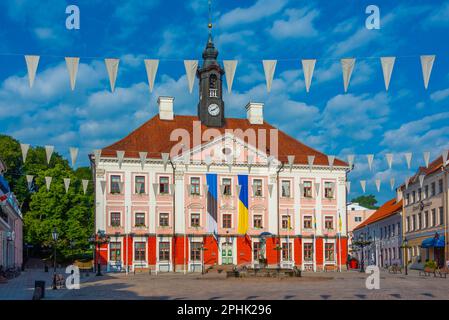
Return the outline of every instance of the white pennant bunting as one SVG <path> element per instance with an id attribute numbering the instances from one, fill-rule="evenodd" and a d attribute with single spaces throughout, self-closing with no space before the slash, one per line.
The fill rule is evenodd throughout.
<path id="1" fill-rule="evenodd" d="M 404 155 L 406 159 L 407 167 L 409 170 L 411 167 L 412 154 L 410 151 L 409 153 L 405 153 Z"/>
<path id="2" fill-rule="evenodd" d="M 408 178 L 407 176 L 405 179 L 405 188 L 408 189 L 409 184 L 410 180 L 409 176 Z"/>
<path id="3" fill-rule="evenodd" d="M 351 188 L 351 182 L 350 181 L 346 181 L 345 185 L 346 185 L 347 192 L 349 195 Z"/>
<path id="4" fill-rule="evenodd" d="M 158 68 L 159 62 L 159 60 L 149 59 L 145 59 L 144 61 L 147 74 L 148 81 L 149 87 L 150 92 L 154 91 L 153 90 L 155 80 Z"/>
<path id="5" fill-rule="evenodd" d="M 194 83 L 197 70 L 198 66 L 198 60 L 184 60 L 184 64 L 186 72 L 189 90 L 190 93 L 192 93 Z"/>
<path id="6" fill-rule="evenodd" d="M 349 58 L 345 59 L 341 59 L 341 63 L 343 74 L 344 89 L 345 93 L 346 93 L 349 86 L 350 79 L 354 68 L 356 59 L 352 58 Z"/>
<path id="7" fill-rule="evenodd" d="M 272 196 L 274 185 L 273 184 L 269 184 L 268 186 L 269 194 L 270 198 Z"/>
<path id="8" fill-rule="evenodd" d="M 307 156 L 309 168 L 310 172 L 312 169 L 313 164 L 314 162 L 315 157 L 314 155 L 310 155 L 308 156 Z"/>
<path id="9" fill-rule="evenodd" d="M 106 181 L 102 180 L 101 182 L 100 180 L 100 186 L 103 194 L 105 193 L 106 189 Z"/>
<path id="10" fill-rule="evenodd" d="M 419 176 L 420 187 L 422 188 L 423 186 L 423 184 L 425 176 L 424 174 L 423 174 Z"/>
<path id="11" fill-rule="evenodd" d="M 395 185 L 395 179 L 393 178 L 390 179 L 390 184 L 391 190 L 393 190 Z"/>
<path id="12" fill-rule="evenodd" d="M 426 167 L 427 168 L 428 168 L 430 159 L 430 152 L 424 152 L 423 155 Z"/>
<path id="13" fill-rule="evenodd" d="M 222 184 L 219 186 L 220 192 L 221 193 L 219 194 L 224 195 L 225 187 L 226 186 Z"/>
<path id="14" fill-rule="evenodd" d="M 266 80 L 267 90 L 267 92 L 270 92 L 271 90 L 272 83 L 274 76 L 277 60 L 263 60 L 263 67 Z"/>
<path id="15" fill-rule="evenodd" d="M 366 190 L 366 180 L 360 180 L 361 187 L 363 191 L 364 194 Z"/>
<path id="16" fill-rule="evenodd" d="M 355 155 L 352 154 L 347 156 L 349 166 L 352 168 L 354 164 Z"/>
<path id="17" fill-rule="evenodd" d="M 141 164 L 142 171 L 143 169 L 144 171 L 144 167 L 146 160 L 147 156 L 147 152 L 139 152 L 139 156 Z"/>
<path id="18" fill-rule="evenodd" d="M 448 159 L 448 150 L 444 150 L 442 153 L 443 166 L 447 161 Z"/>
<path id="19" fill-rule="evenodd" d="M 34 177 L 33 175 L 26 175 L 26 179 L 29 192 L 31 190 L 32 184 Z"/>
<path id="20" fill-rule="evenodd" d="M 52 177 L 45 176 L 47 177 L 45 177 L 46 187 L 47 191 L 51 190 L 50 189 L 51 183 L 52 181 Z"/>
<path id="21" fill-rule="evenodd" d="M 63 179 L 64 181 L 65 192 L 67 193 L 70 185 L 70 180 L 71 182 L 70 178 L 65 178 Z"/>
<path id="22" fill-rule="evenodd" d="M 94 152 L 95 162 L 95 166 L 98 167 L 101 155 L 101 151 L 103 150 L 100 149 L 95 149 Z"/>
<path id="23" fill-rule="evenodd" d="M 80 58 L 76 57 L 65 57 L 66 65 L 68 70 L 70 82 L 71 90 L 73 91 L 75 88 L 76 80 L 78 71 L 78 67 Z"/>
<path id="24" fill-rule="evenodd" d="M 83 193 L 86 194 L 89 181 L 90 180 L 82 179 L 82 183 Z"/>
<path id="25" fill-rule="evenodd" d="M 387 163 L 390 170 L 392 167 L 393 159 L 393 155 L 392 153 L 388 153 L 384 156 L 386 156 Z"/>
<path id="26" fill-rule="evenodd" d="M 303 71 L 304 75 L 306 90 L 307 94 L 309 92 L 313 75 L 316 61 L 315 59 L 303 59 L 302 62 Z"/>
<path id="27" fill-rule="evenodd" d="M 122 194 L 124 193 L 124 183 L 125 182 L 121 181 L 118 183 L 119 189 L 119 193 Z"/>
<path id="28" fill-rule="evenodd" d="M 25 55 L 25 58 L 27 67 L 29 84 L 30 88 L 32 88 L 33 87 L 37 69 L 39 63 L 40 57 L 35 55 Z"/>
<path id="29" fill-rule="evenodd" d="M 203 186 L 205 194 L 207 195 L 209 187 L 207 184 L 204 184 Z"/>
<path id="30" fill-rule="evenodd" d="M 169 188 L 170 195 L 173 195 L 175 192 L 175 184 L 171 184 L 170 183 Z"/>
<path id="31" fill-rule="evenodd" d="M 22 144 L 21 142 L 20 146 L 22 154 L 23 163 L 25 163 L 27 156 L 28 151 L 30 146 L 29 144 Z"/>
<path id="32" fill-rule="evenodd" d="M 251 172 L 251 168 L 254 163 L 254 155 L 248 155 L 248 170 L 249 174 Z"/>
<path id="33" fill-rule="evenodd" d="M 381 63 L 383 74 L 386 91 L 388 91 L 389 86 L 392 73 L 396 57 L 381 57 Z"/>
<path id="34" fill-rule="evenodd" d="M 376 179 L 375 182 L 377 191 L 380 192 L 381 180 L 380 179 Z"/>
<path id="35" fill-rule="evenodd" d="M 120 170 L 124 159 L 125 151 L 119 150 L 121 151 L 116 151 L 116 155 L 118 160 L 119 169 L 120 167 Z"/>
<path id="36" fill-rule="evenodd" d="M 154 195 L 157 196 L 158 192 L 159 183 L 158 185 L 158 183 L 154 183 L 152 184 Z"/>
<path id="37" fill-rule="evenodd" d="M 76 163 L 77 158 L 79 150 L 79 149 L 74 147 L 70 147 L 69 149 L 71 158 L 72 167 L 74 168 Z"/>
<path id="38" fill-rule="evenodd" d="M 236 195 L 239 196 L 240 194 L 241 189 L 241 185 L 236 185 Z"/>
<path id="39" fill-rule="evenodd" d="M 299 184 L 300 196 L 303 197 L 304 193 L 304 183 L 300 182 Z"/>
<path id="40" fill-rule="evenodd" d="M 54 146 L 50 146 L 46 145 L 45 148 L 47 164 L 49 164 L 52 155 L 54 150 Z"/>
<path id="41" fill-rule="evenodd" d="M 163 161 L 164 171 L 166 171 L 166 169 L 169 157 L 169 153 L 161 153 L 162 161 Z"/>
<path id="42" fill-rule="evenodd" d="M 211 157 L 210 155 L 206 155 L 205 157 L 205 161 L 204 159 L 207 169 L 208 173 L 210 168 L 210 167 L 212 163 L 213 162 Z"/>
<path id="43" fill-rule="evenodd" d="M 330 167 L 331 172 L 333 169 L 335 157 L 334 155 L 328 155 L 328 163 Z"/>
<path id="44" fill-rule="evenodd" d="M 291 173 L 292 169 L 295 157 L 294 155 L 289 155 L 287 157 L 290 171 Z"/>
<path id="45" fill-rule="evenodd" d="M 110 84 L 111 92 L 114 92 L 115 89 L 115 85 L 117 77 L 119 64 L 120 60 L 118 59 L 105 59 L 105 62 L 109 78 Z"/>
<path id="46" fill-rule="evenodd" d="M 374 157 L 374 154 L 368 154 L 367 157 L 368 165 L 370 172 L 372 169 L 372 165 Z"/>
<path id="47" fill-rule="evenodd" d="M 435 55 L 422 55 L 420 58 L 421 62 L 423 77 L 425 90 L 426 88 L 427 90 L 430 77 L 435 59 Z"/>
<path id="48" fill-rule="evenodd" d="M 225 60 L 223 61 L 225 73 L 228 91 L 228 93 L 231 93 L 232 89 L 233 82 L 237 65 L 238 61 L 236 60 Z"/>
<path id="49" fill-rule="evenodd" d="M 315 189 L 316 197 L 320 196 L 319 195 L 320 189 L 320 183 L 318 182 L 313 185 L 315 185 Z"/>

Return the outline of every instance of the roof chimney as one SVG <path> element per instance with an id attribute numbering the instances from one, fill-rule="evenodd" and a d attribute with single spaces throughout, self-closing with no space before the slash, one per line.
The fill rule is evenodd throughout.
<path id="1" fill-rule="evenodd" d="M 159 118 L 162 120 L 174 120 L 173 105 L 174 98 L 172 97 L 165 97 L 161 96 L 160 98 L 159 96 L 157 103 L 158 103 L 159 111 Z"/>
<path id="2" fill-rule="evenodd" d="M 263 124 L 263 108 L 264 104 L 262 103 L 249 102 L 246 106 L 247 114 L 248 121 L 252 124 Z"/>

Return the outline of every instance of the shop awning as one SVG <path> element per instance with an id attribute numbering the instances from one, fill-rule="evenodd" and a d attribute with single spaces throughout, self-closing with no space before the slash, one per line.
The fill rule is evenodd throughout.
<path id="1" fill-rule="evenodd" d="M 445 245 L 445 237 L 443 236 L 439 236 L 441 237 L 434 237 L 428 238 L 422 241 L 421 247 L 424 248 L 432 248 L 430 247 L 443 248 Z"/>

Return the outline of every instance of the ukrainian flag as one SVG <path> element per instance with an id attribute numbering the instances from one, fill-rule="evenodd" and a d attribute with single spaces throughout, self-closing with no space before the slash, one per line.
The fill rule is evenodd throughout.
<path id="1" fill-rule="evenodd" d="M 239 213 L 238 220 L 238 234 L 246 234 L 249 226 L 248 209 L 248 175 L 238 175 L 238 182 L 240 186 L 239 200 L 238 215 Z"/>

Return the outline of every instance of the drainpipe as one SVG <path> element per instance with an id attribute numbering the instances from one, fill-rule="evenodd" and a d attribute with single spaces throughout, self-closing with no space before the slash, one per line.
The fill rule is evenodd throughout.
<path id="1" fill-rule="evenodd" d="M 278 243 L 277 254 L 278 268 L 280 268 L 280 256 L 281 246 L 280 227 L 280 191 L 279 174 L 284 168 L 284 164 L 282 161 L 281 164 L 277 170 L 276 174 L 277 188 L 277 225 Z"/>

